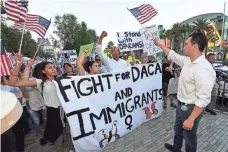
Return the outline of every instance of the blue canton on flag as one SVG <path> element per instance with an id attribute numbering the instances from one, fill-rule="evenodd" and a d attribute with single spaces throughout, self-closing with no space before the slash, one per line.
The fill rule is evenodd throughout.
<path id="1" fill-rule="evenodd" d="M 27 9 L 28 7 L 28 1 L 26 0 L 19 0 L 21 1 L 17 1 L 18 6 L 23 7 Z"/>
<path id="2" fill-rule="evenodd" d="M 45 28 L 46 29 L 48 29 L 50 25 L 51 22 L 43 17 L 41 16 L 39 16 L 39 24 Z"/>
<path id="3" fill-rule="evenodd" d="M 138 7 L 135 8 L 129 10 L 131 11 L 131 12 L 136 18 L 140 16 L 141 15 L 142 15 Z"/>

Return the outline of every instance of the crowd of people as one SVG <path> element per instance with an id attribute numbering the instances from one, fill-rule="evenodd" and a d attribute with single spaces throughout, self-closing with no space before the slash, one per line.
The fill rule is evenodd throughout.
<path id="1" fill-rule="evenodd" d="M 54 145 L 56 152 L 63 152 L 63 130 L 68 124 L 66 119 L 58 97 L 56 88 L 53 81 L 57 77 L 75 76 L 77 75 L 81 76 L 99 74 L 128 68 L 136 64 L 133 51 L 131 54 L 133 61 L 130 63 L 121 58 L 118 47 L 112 47 L 111 52 L 112 58 L 106 57 L 103 52 L 102 47 L 102 41 L 107 36 L 107 32 L 102 32 L 98 40 L 95 52 L 97 55 L 94 61 L 89 61 L 86 56 L 90 49 L 85 49 L 78 58 L 76 65 L 76 70 L 70 63 L 65 63 L 63 66 L 65 73 L 61 74 L 55 64 L 48 62 L 44 62 L 37 64 L 33 69 L 34 59 L 30 59 L 27 63 L 25 68 L 21 69 L 23 62 L 23 55 L 17 54 L 15 58 L 16 62 L 15 66 L 10 75 L 1 77 L 1 91 L 13 92 L 24 107 L 24 111 L 19 121 L 8 131 L 1 135 L 2 151 L 6 152 L 10 152 L 14 150 L 21 152 L 25 150 L 24 143 L 24 135 L 29 131 L 28 116 L 32 121 L 32 123 L 40 140 L 40 145 L 43 146 L 50 143 Z M 167 98 L 170 97 L 170 106 L 176 109 L 176 113 L 174 145 L 165 144 L 166 148 L 172 151 L 180 152 L 184 138 L 187 152 L 196 152 L 197 146 L 197 130 L 199 122 L 205 109 L 212 114 L 216 114 L 210 104 L 211 94 L 215 81 L 215 72 L 211 64 L 215 60 L 213 54 L 208 55 L 209 62 L 204 58 L 203 51 L 207 43 L 206 35 L 199 33 L 193 33 L 185 43 L 184 52 L 186 56 L 182 56 L 167 48 L 157 40 L 153 39 L 154 43 L 162 49 L 166 55 L 165 61 L 162 65 L 162 81 L 164 108 L 167 108 Z M 141 64 L 151 63 L 147 56 L 143 55 L 141 58 Z M 169 91 L 171 87 L 169 88 L 174 79 L 177 86 L 175 91 Z M 73 143 L 69 148 L 73 152 Z M 175 104 L 174 100 L 178 101 Z"/>

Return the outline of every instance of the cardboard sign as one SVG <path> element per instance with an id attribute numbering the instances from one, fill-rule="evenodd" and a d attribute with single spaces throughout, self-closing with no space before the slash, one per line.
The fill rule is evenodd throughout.
<path id="1" fill-rule="evenodd" d="M 145 54 L 148 55 L 152 55 L 158 53 L 162 51 L 161 48 L 160 48 L 154 44 L 154 41 L 153 43 L 152 38 L 154 38 L 154 37 L 158 39 L 159 39 L 159 35 L 158 28 L 157 26 L 151 26 L 153 27 L 148 27 L 144 29 L 145 28 L 140 29 L 140 32 L 142 36 L 141 35 L 143 42 L 144 46 L 144 50 L 143 48 Z"/>
<path id="2" fill-rule="evenodd" d="M 121 52 L 133 50 L 138 50 L 143 49 L 143 44 L 141 36 L 141 33 L 139 32 L 132 32 L 128 31 L 130 32 L 117 32 L 117 36 L 118 44 L 120 51 Z"/>

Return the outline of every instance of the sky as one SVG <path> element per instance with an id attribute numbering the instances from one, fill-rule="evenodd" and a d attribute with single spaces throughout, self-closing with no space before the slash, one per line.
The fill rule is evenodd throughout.
<path id="1" fill-rule="evenodd" d="M 29 13 L 34 14 L 40 15 L 48 19 L 52 18 L 52 22 L 50 26 L 46 35 L 48 38 L 53 35 L 54 25 L 54 17 L 57 15 L 62 15 L 65 13 L 69 13 L 73 14 L 77 17 L 79 22 L 84 21 L 87 23 L 88 28 L 95 30 L 98 36 L 100 35 L 102 31 L 108 31 L 108 36 L 104 40 L 103 47 L 105 47 L 109 41 L 113 41 L 116 46 L 117 39 L 117 32 L 133 31 L 137 31 L 142 27 L 126 8 L 132 8 L 140 6 L 142 4 L 150 4 L 158 11 L 158 15 L 153 18 L 147 23 L 142 26 L 144 27 L 154 25 L 163 25 L 166 29 L 170 28 L 173 24 L 177 22 L 181 22 L 191 17 L 207 13 L 222 13 L 224 8 L 224 0 L 151 0 L 147 1 L 143 0 L 29 0 Z M 33 38 L 36 39 L 40 36 L 33 32 L 32 33 Z"/>

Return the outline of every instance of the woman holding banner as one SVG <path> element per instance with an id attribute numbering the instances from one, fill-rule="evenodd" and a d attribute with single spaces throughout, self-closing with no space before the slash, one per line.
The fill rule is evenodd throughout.
<path id="1" fill-rule="evenodd" d="M 86 61 L 84 64 L 84 62 L 86 58 L 86 54 L 90 51 L 87 47 L 81 54 L 78 59 L 77 64 L 78 71 L 79 75 L 81 75 L 82 76 L 91 74 L 91 75 L 95 74 L 99 74 L 100 72 L 100 67 L 98 62 L 96 61 Z"/>
<path id="2" fill-rule="evenodd" d="M 47 144 L 47 142 L 52 143 L 54 144 L 56 151 L 57 152 L 62 152 L 64 151 L 63 146 L 63 138 L 62 134 L 63 132 L 63 128 L 65 125 L 63 119 L 63 111 L 61 107 L 60 101 L 58 97 L 55 85 L 53 82 L 54 78 L 57 76 L 57 72 L 56 68 L 53 63 L 49 62 L 42 62 L 39 71 L 39 79 L 35 79 L 29 80 L 29 70 L 24 71 L 23 76 L 24 74 L 24 79 L 22 80 L 18 80 L 18 74 L 21 66 L 23 62 L 22 55 L 17 55 L 16 60 L 16 65 L 10 76 L 9 85 L 13 86 L 24 87 L 37 87 L 41 93 L 44 99 L 44 102 L 47 108 L 47 120 L 45 128 L 43 135 L 43 137 L 40 141 L 40 144 L 43 145 Z M 32 64 L 29 64 L 31 65 L 26 67 L 30 69 Z M 31 63 L 35 60 L 31 59 Z"/>

